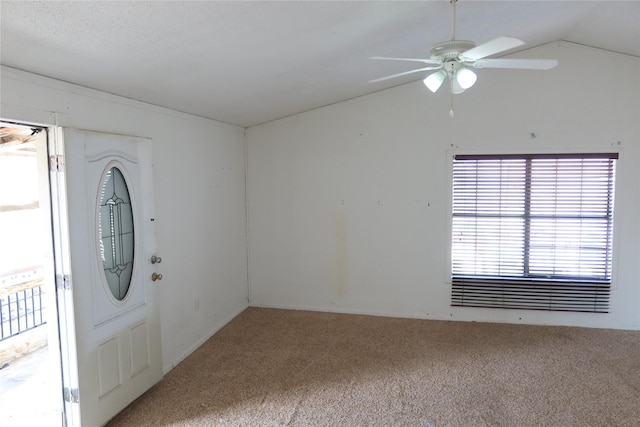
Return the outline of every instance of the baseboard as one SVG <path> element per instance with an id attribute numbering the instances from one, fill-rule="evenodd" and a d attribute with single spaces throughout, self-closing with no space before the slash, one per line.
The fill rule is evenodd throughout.
<path id="1" fill-rule="evenodd" d="M 627 330 L 640 330 L 640 326 L 633 324 L 612 324 L 608 322 L 587 322 L 567 321 L 566 319 L 559 321 L 550 321 L 547 319 L 537 319 L 527 315 L 527 310 L 513 310 L 518 315 L 514 315 L 512 319 L 491 317 L 479 315 L 473 312 L 483 309 L 467 308 L 456 308 L 450 313 L 442 315 L 423 314 L 419 313 L 413 314 L 371 310 L 360 310 L 341 307 L 314 306 L 302 305 L 251 304 L 249 307 L 321 312 L 387 317 L 443 321 L 471 322 L 488 323 L 501 323 L 542 326 L 563 326 L 583 328 Z"/>
<path id="2" fill-rule="evenodd" d="M 210 332 L 206 334 L 194 344 L 191 346 L 177 358 L 168 366 L 163 366 L 163 375 L 165 375 L 174 368 L 181 362 L 190 355 L 201 346 L 216 333 L 223 327 L 249 307 L 249 305 L 245 303 L 238 308 L 234 310 L 231 314 L 222 319 L 222 321 L 215 326 Z"/>
<path id="3" fill-rule="evenodd" d="M 250 304 L 250 307 L 261 308 L 268 308 L 288 310 L 308 311 L 321 312 L 344 314 L 364 315 L 371 316 L 384 317 L 403 318 L 431 320 L 453 320 L 450 318 L 438 318 L 434 316 L 391 312 L 370 310 L 358 310 L 341 307 L 307 306 L 302 305 L 300 306 L 276 305 L 268 304 Z"/>

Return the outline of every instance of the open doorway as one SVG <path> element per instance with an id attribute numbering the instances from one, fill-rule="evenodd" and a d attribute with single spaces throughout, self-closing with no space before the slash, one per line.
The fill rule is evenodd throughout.
<path id="1" fill-rule="evenodd" d="M 50 196 L 46 129 L 40 127 L 0 121 L 0 399 L 2 403 L 0 414 L 0 426 L 39 425 L 63 425 L 62 413 L 63 407 L 59 339 L 54 278 Z"/>

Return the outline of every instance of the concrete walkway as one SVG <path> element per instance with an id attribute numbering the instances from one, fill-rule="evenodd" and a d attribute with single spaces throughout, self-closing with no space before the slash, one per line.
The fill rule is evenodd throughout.
<path id="1" fill-rule="evenodd" d="M 0 371 L 0 426 L 4 427 L 33 426 L 46 426 L 57 427 L 62 425 L 62 389 L 60 377 L 60 369 L 54 366 L 49 357 L 49 350 L 46 346 L 40 349 L 12 361 Z"/>

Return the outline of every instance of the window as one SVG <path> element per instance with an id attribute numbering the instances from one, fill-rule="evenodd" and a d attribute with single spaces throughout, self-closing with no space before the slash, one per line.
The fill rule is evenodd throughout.
<path id="1" fill-rule="evenodd" d="M 617 154 L 559 154 L 555 155 L 456 155 L 453 164 L 452 245 L 452 305 L 568 311 L 608 312 L 611 278 L 614 177 Z"/>
<path id="2" fill-rule="evenodd" d="M 98 231 L 100 242 L 100 255 L 107 284 L 112 294 L 118 301 L 122 301 L 128 293 L 131 283 L 134 264 L 134 251 L 135 247 L 133 213 L 130 195 L 126 180 L 120 169 L 114 166 L 109 168 L 103 176 L 101 187 L 98 216 Z"/>

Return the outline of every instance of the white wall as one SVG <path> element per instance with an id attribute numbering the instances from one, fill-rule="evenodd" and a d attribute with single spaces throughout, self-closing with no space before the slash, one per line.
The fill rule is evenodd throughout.
<path id="1" fill-rule="evenodd" d="M 46 124 L 56 124 L 83 129 L 153 138 L 153 151 L 158 251 L 163 260 L 160 269 L 164 277 L 159 283 L 163 366 L 165 373 L 247 306 L 247 280 L 244 129 L 237 127 L 133 101 L 8 68 L 1 68 L 0 118 Z"/>
<path id="2" fill-rule="evenodd" d="M 640 204 L 639 195 L 640 173 L 640 68 L 638 59 L 563 43 L 553 43 L 514 56 L 559 58 L 560 65 L 552 71 L 480 70 L 477 85 L 455 99 L 455 119 L 449 119 L 450 98 L 445 89 L 432 95 L 420 81 L 247 129 L 248 171 L 250 305 L 442 319 L 577 325 L 595 327 L 640 329 Z M 587 314 L 450 307 L 449 261 L 450 197 L 450 155 L 453 149 L 466 152 L 488 152 L 620 150 L 616 192 L 614 280 L 610 314 Z"/>

